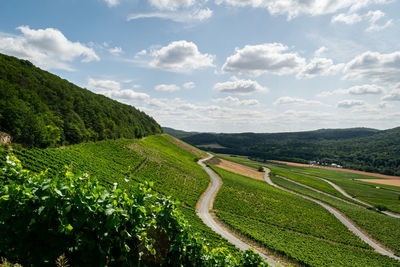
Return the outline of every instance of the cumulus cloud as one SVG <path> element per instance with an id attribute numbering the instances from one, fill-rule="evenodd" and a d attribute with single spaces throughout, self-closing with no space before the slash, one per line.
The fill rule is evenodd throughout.
<path id="1" fill-rule="evenodd" d="M 380 21 L 385 17 L 385 13 L 379 10 L 375 10 L 377 11 L 369 11 L 366 15 L 370 23 L 370 26 L 365 30 L 368 32 L 380 31 L 392 25 L 392 19 L 388 20 L 384 23 L 383 24 L 379 24 L 378 21 Z"/>
<path id="2" fill-rule="evenodd" d="M 97 80 L 92 78 L 88 78 L 87 88 L 96 92 L 106 91 L 111 90 L 118 90 L 121 88 L 120 83 L 112 80 Z"/>
<path id="3" fill-rule="evenodd" d="M 335 23 L 339 22 L 347 24 L 354 24 L 360 22 L 364 20 L 368 21 L 370 25 L 366 29 L 367 32 L 373 32 L 380 31 L 392 25 L 392 19 L 386 20 L 386 22 L 380 23 L 384 18 L 385 17 L 385 13 L 380 10 L 376 10 L 374 11 L 370 11 L 364 15 L 360 15 L 356 13 L 352 13 L 348 14 L 342 13 L 335 16 L 331 19 L 331 23 Z"/>
<path id="4" fill-rule="evenodd" d="M 400 101 L 400 89 L 396 89 L 392 91 L 387 95 L 386 95 L 381 99 L 384 101 Z"/>
<path id="5" fill-rule="evenodd" d="M 327 76 L 328 75 L 334 75 L 336 74 L 343 68 L 344 64 L 339 64 L 335 65 L 331 59 L 316 57 L 318 58 L 313 58 L 308 64 L 303 67 L 296 77 L 300 79 L 305 78 L 312 78 L 319 75 Z"/>
<path id="6" fill-rule="evenodd" d="M 347 89 L 338 89 L 331 91 L 324 91 L 317 95 L 319 97 L 325 97 L 333 95 L 341 94 L 358 95 L 376 95 L 381 94 L 385 91 L 383 87 L 373 84 L 366 84 L 362 85 L 359 85 L 353 86 Z"/>
<path id="7" fill-rule="evenodd" d="M 184 83 L 183 86 L 184 88 L 188 89 L 192 89 L 196 87 L 195 83 L 193 82 L 186 82 L 188 83 Z"/>
<path id="8" fill-rule="evenodd" d="M 365 105 L 365 102 L 361 100 L 345 100 L 338 102 L 337 107 L 342 108 L 348 108 L 346 109 L 358 106 L 362 106 Z"/>
<path id="9" fill-rule="evenodd" d="M 333 23 L 339 22 L 347 24 L 354 24 L 362 21 L 362 16 L 356 13 L 350 14 L 340 13 L 332 18 L 331 21 Z"/>
<path id="10" fill-rule="evenodd" d="M 160 91 L 168 92 L 172 92 L 180 90 L 180 87 L 174 84 L 161 84 L 156 86 L 155 85 L 155 90 Z"/>
<path id="11" fill-rule="evenodd" d="M 316 0 L 309 0 L 305 1 L 297 0 L 288 0 L 284 1 L 280 0 L 270 0 L 266 1 L 254 0 L 216 0 L 216 4 L 224 4 L 241 7 L 249 6 L 255 8 L 265 8 L 273 15 L 287 15 L 288 19 L 292 19 L 302 14 L 310 15 L 314 16 L 335 13 L 340 10 L 346 9 L 350 12 L 353 12 L 361 8 L 374 4 L 383 4 L 391 2 L 391 0 Z"/>
<path id="12" fill-rule="evenodd" d="M 389 54 L 383 54 L 376 52 L 368 51 L 356 57 L 346 64 L 344 71 L 344 78 L 350 80 L 357 80 L 366 79 L 378 83 L 396 84 L 396 83 L 400 82 L 400 50 Z"/>
<path id="13" fill-rule="evenodd" d="M 118 5 L 119 4 L 119 0 L 105 0 L 106 3 L 109 7 L 113 7 Z"/>
<path id="14" fill-rule="evenodd" d="M 105 95 L 110 97 L 111 98 L 119 100 L 146 100 L 150 99 L 150 96 L 148 94 L 134 91 L 135 90 L 127 89 L 121 89 L 123 90 L 114 91 L 110 91 L 107 93 L 105 93 Z"/>
<path id="15" fill-rule="evenodd" d="M 328 52 L 328 48 L 324 46 L 321 47 L 314 52 L 314 56 L 318 58 L 322 56 L 327 50 Z"/>
<path id="16" fill-rule="evenodd" d="M 131 89 L 121 89 L 121 85 L 119 82 L 111 80 L 99 80 L 91 78 L 88 78 L 87 88 L 95 92 L 120 101 L 131 105 L 130 101 L 140 100 L 141 101 L 150 99 L 150 96 L 147 94 L 135 91 Z"/>
<path id="17" fill-rule="evenodd" d="M 184 40 L 172 42 L 168 45 L 157 50 L 152 51 L 151 55 L 154 59 L 148 64 L 153 67 L 169 71 L 180 72 L 189 72 L 198 69 L 208 67 L 213 67 L 214 55 L 204 54 L 200 53 L 196 44 Z"/>
<path id="18" fill-rule="evenodd" d="M 249 80 L 242 80 L 235 77 L 234 78 L 233 76 L 232 81 L 228 81 L 220 83 L 216 83 L 214 86 L 214 89 L 220 92 L 234 94 L 249 94 L 254 92 L 267 91 L 269 90 L 265 87 L 261 86 L 257 81 Z"/>
<path id="19" fill-rule="evenodd" d="M 74 69 L 68 64 L 80 57 L 82 62 L 98 61 L 99 57 L 92 48 L 87 47 L 79 42 L 70 42 L 58 29 L 50 28 L 36 30 L 32 29 L 28 26 L 21 26 L 16 29 L 21 31 L 22 35 L 0 35 L 0 52 L 10 55 L 29 60 L 40 67 L 46 69 L 60 69 L 72 71 Z"/>
<path id="20" fill-rule="evenodd" d="M 217 98 L 212 100 L 213 102 L 226 104 L 234 106 L 251 106 L 258 105 L 259 103 L 259 101 L 255 99 L 247 99 L 241 100 L 238 98 L 230 96 L 228 96 L 224 98 Z"/>
<path id="21" fill-rule="evenodd" d="M 297 53 L 292 52 L 288 52 L 288 47 L 280 43 L 265 43 L 267 44 L 255 45 L 247 45 L 241 49 L 237 48 L 235 54 L 227 58 L 222 68 L 223 71 L 228 72 L 235 72 L 244 73 L 253 76 L 258 76 L 264 73 L 271 73 L 280 75 L 285 74 L 289 74 L 298 71 L 305 63 L 305 59 L 297 55 Z"/>
<path id="22" fill-rule="evenodd" d="M 195 0 L 149 0 L 149 3 L 154 7 L 161 10 L 175 10 L 179 8 L 185 7 L 189 7 L 195 4 Z"/>
<path id="23" fill-rule="evenodd" d="M 122 53 L 122 48 L 120 47 L 113 47 L 115 48 L 111 48 L 108 50 L 111 54 L 118 55 L 121 53 Z"/>
<path id="24" fill-rule="evenodd" d="M 186 11 L 176 11 L 144 13 L 135 13 L 128 15 L 127 20 L 145 19 L 154 18 L 170 20 L 181 23 L 200 22 L 204 21 L 208 19 L 213 15 L 213 11 L 208 8 L 201 9 L 200 7 L 195 9 Z"/>
<path id="25" fill-rule="evenodd" d="M 313 100 L 308 100 L 299 98 L 295 98 L 286 96 L 287 97 L 281 97 L 276 100 L 273 104 L 274 105 L 294 105 L 292 104 L 301 105 L 324 105 L 322 102 Z"/>

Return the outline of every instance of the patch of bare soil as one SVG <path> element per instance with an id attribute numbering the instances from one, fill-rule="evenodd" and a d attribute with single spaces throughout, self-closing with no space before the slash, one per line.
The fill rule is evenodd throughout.
<path id="1" fill-rule="evenodd" d="M 364 175 L 371 176 L 379 178 L 392 179 L 396 179 L 394 180 L 400 179 L 400 177 L 396 176 L 385 175 L 383 174 L 373 173 L 355 170 L 341 168 L 337 168 L 321 166 L 305 164 L 289 162 L 273 160 L 268 160 L 271 162 L 282 164 L 290 166 L 307 167 L 319 168 L 324 169 L 340 171 L 351 173 L 359 174 Z"/>
<path id="2" fill-rule="evenodd" d="M 226 170 L 232 172 L 245 176 L 258 180 L 264 181 L 264 172 L 260 172 L 257 170 L 253 168 L 236 163 L 222 159 L 218 158 L 214 158 L 210 161 L 210 164 L 212 164 L 216 166 Z"/>
<path id="3" fill-rule="evenodd" d="M 357 180 L 365 182 L 387 185 L 396 186 L 400 187 L 400 179 L 355 179 Z"/>
<path id="4" fill-rule="evenodd" d="M 193 153 L 198 156 L 202 156 L 203 157 L 207 155 L 205 153 L 190 145 L 176 138 L 169 135 L 167 135 L 168 139 L 172 142 L 180 147 Z"/>

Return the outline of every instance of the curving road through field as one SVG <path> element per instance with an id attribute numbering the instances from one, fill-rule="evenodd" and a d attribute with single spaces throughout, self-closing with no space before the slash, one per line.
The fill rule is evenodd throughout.
<path id="1" fill-rule="evenodd" d="M 264 178 L 267 183 L 277 188 L 282 190 L 299 196 L 314 202 L 323 207 L 332 214 L 338 219 L 352 232 L 359 237 L 373 248 L 379 253 L 390 257 L 400 261 L 400 257 L 397 256 L 392 253 L 379 245 L 360 231 L 357 227 L 344 216 L 335 209 L 328 205 L 318 200 L 312 198 L 293 191 L 282 187 L 273 183 L 269 176 L 270 170 L 265 167 L 265 174 Z"/>
<path id="2" fill-rule="evenodd" d="M 219 177 L 209 168 L 203 163 L 213 157 L 212 155 L 208 153 L 209 157 L 199 160 L 198 163 L 207 173 L 211 179 L 211 186 L 203 195 L 201 199 L 197 214 L 207 226 L 208 226 L 215 232 L 219 234 L 237 247 L 241 250 L 244 251 L 252 247 L 247 244 L 234 236 L 230 233 L 223 229 L 213 218 L 210 213 L 214 198 L 222 183 Z M 258 249 L 253 248 L 259 255 L 267 261 L 270 266 L 275 266 L 279 264 L 279 263 L 257 250 Z"/>
<path id="3" fill-rule="evenodd" d="M 354 197 L 353 197 L 350 195 L 342 188 L 331 181 L 321 177 L 313 175 L 311 175 L 311 176 L 324 181 L 325 182 L 329 184 L 340 193 L 344 196 L 368 207 L 373 208 L 374 208 L 374 206 L 368 203 Z M 393 213 L 388 211 L 379 211 L 382 213 L 391 217 L 398 218 L 400 219 L 400 214 Z M 290 170 L 297 173 L 305 174 L 309 175 L 309 174 L 291 169 Z M 310 188 L 315 191 L 317 189 Z M 343 201 L 348 202 L 342 199 L 340 199 Z M 300 185 L 304 186 L 303 184 Z M 292 179 L 291 182 L 293 182 Z"/>

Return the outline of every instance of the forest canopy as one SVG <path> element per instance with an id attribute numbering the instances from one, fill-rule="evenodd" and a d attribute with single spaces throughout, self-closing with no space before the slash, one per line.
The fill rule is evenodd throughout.
<path id="1" fill-rule="evenodd" d="M 160 126 L 153 118 L 133 107 L 116 101 L 81 88 L 57 76 L 36 67 L 28 61 L 5 55 L 0 54 L 0 131 L 11 135 L 13 142 L 20 143 L 26 146 L 44 147 L 79 143 L 85 141 L 94 141 L 106 139 L 127 138 L 137 138 L 163 132 Z"/>

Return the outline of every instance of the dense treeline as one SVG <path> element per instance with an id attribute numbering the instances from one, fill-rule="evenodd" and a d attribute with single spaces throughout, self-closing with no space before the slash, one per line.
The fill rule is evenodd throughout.
<path id="1" fill-rule="evenodd" d="M 312 160 L 324 163 L 336 163 L 348 168 L 377 172 L 393 175 L 400 175 L 400 127 L 382 131 L 371 129 L 363 128 L 322 130 L 303 132 L 264 134 L 247 133 L 235 134 L 193 134 L 187 137 L 183 138 L 183 140 L 193 145 L 218 144 L 226 148 L 208 148 L 216 153 L 222 153 L 244 155 L 259 159 L 266 160 L 270 159 L 290 161 L 307 163 Z"/>
<path id="2" fill-rule="evenodd" d="M 113 138 L 132 138 L 139 137 L 162 132 L 161 128 L 155 120 L 144 113 L 131 106 L 123 104 L 81 88 L 57 76 L 36 67 L 28 61 L 0 54 L 0 130 L 11 135 L 14 142 L 30 146 L 46 147 L 51 145 L 72 144 L 87 141 L 94 141 Z"/>

